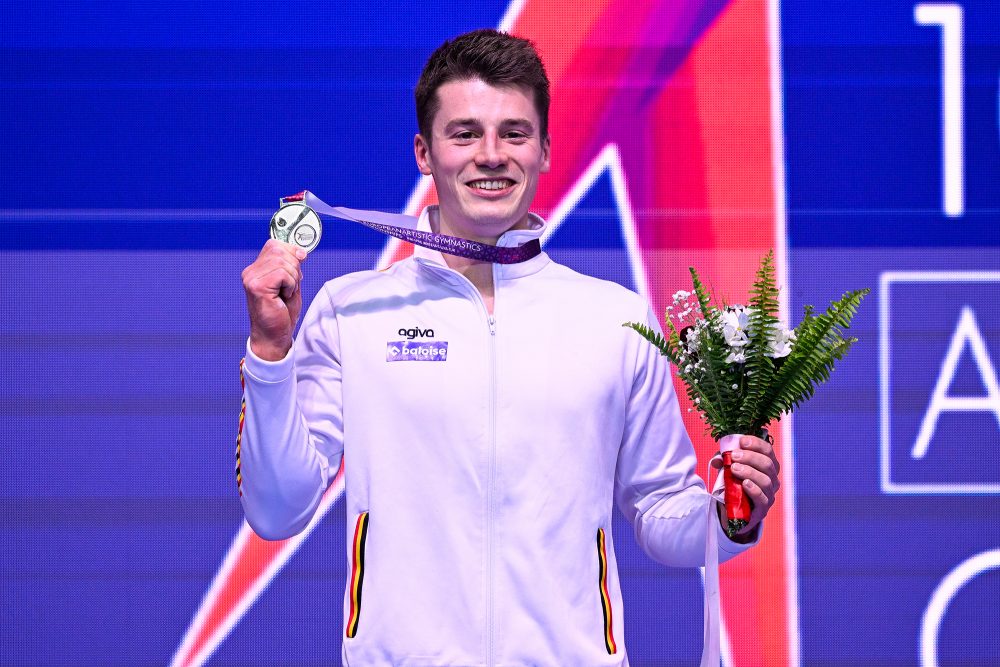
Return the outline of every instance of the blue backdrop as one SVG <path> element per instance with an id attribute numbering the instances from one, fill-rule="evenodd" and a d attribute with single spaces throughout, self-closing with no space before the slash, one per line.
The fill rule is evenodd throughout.
<path id="1" fill-rule="evenodd" d="M 5 28 L 0 39 L 0 146 L 3 369 L 0 486 L 0 660 L 3 664 L 160 665 L 169 663 L 242 521 L 232 467 L 239 394 L 238 368 L 248 328 L 239 271 L 254 259 L 279 196 L 309 187 L 331 203 L 399 211 L 414 188 L 412 87 L 429 52 L 444 39 L 467 29 L 497 25 L 507 8 L 504 3 L 385 2 L 371 8 L 345 4 L 231 2 L 151 4 L 40 1 L 4 4 Z M 1000 530 L 997 526 L 1000 429 L 1000 326 L 994 316 L 1000 292 L 1000 8 L 985 0 L 962 2 L 964 212 L 948 217 L 942 209 L 942 29 L 914 22 L 914 3 L 798 0 L 780 3 L 789 283 L 792 312 L 833 300 L 847 287 L 874 287 L 853 328 L 862 342 L 794 421 L 800 654 L 805 665 L 927 664 L 927 619 L 941 620 L 931 642 L 941 664 L 1000 664 Z M 208 664 L 335 664 L 340 654 L 344 516 L 335 508 L 213 653 Z M 664 570 L 639 554 L 620 521 L 616 528 L 628 619 L 626 642 L 633 665 L 694 664 L 700 652 L 701 592 L 698 573 Z M 338 225 L 310 259 L 303 289 L 308 300 L 329 277 L 375 265 L 386 239 L 360 226 Z M 627 283 L 620 235 L 591 223 L 552 238 L 553 254 L 582 270 Z M 611 209 L 609 183 L 600 178 L 579 209 Z M 922 428 L 929 434 L 924 454 L 913 450 Z"/>

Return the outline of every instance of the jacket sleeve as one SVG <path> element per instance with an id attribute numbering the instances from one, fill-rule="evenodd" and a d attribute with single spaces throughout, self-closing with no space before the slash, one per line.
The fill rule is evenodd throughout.
<path id="1" fill-rule="evenodd" d="M 755 543 L 739 544 L 728 539 L 715 512 L 709 513 L 708 503 L 714 502 L 695 470 L 697 461 L 693 446 L 683 424 L 668 359 L 637 334 L 633 342 L 635 363 L 632 387 L 627 407 L 625 429 L 618 456 L 615 488 L 616 504 L 633 526 L 637 542 L 652 559 L 670 566 L 691 567 L 704 565 L 706 530 L 718 530 L 719 561 L 723 562 L 744 551 Z M 649 310 L 645 317 L 648 326 L 660 331 L 659 323 Z"/>
<path id="2" fill-rule="evenodd" d="M 245 415 L 238 455 L 241 503 L 248 523 L 260 537 L 270 540 L 286 539 L 302 531 L 312 518 L 326 489 L 339 470 L 343 453 L 343 421 L 339 335 L 328 288 L 324 288 L 313 301 L 303 321 L 292 349 L 284 360 L 273 362 L 262 360 L 252 353 L 248 344 L 243 366 Z"/>

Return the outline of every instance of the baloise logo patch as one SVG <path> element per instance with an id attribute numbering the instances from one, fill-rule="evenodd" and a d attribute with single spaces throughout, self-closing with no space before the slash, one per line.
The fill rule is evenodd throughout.
<path id="1" fill-rule="evenodd" d="M 405 341 L 387 342 L 386 362 L 407 361 L 446 361 L 448 352 L 448 342 L 444 341 L 438 342 L 417 342 L 407 340 Z"/>
<path id="2" fill-rule="evenodd" d="M 417 338 L 434 338 L 435 334 L 433 328 L 423 329 L 417 327 L 399 328 L 397 335 L 404 337 L 408 340 L 392 341 L 387 343 L 386 362 L 405 361 L 443 361 L 447 360 L 448 342 L 427 341 L 423 342 L 413 340 Z"/>

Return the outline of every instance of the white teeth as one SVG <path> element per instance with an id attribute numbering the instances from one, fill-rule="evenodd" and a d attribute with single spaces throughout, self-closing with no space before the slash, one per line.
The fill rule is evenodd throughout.
<path id="1" fill-rule="evenodd" d="M 509 186 L 512 182 L 505 180 L 493 180 L 489 181 L 476 181 L 471 183 L 470 186 L 477 189 L 488 190 L 498 190 Z"/>

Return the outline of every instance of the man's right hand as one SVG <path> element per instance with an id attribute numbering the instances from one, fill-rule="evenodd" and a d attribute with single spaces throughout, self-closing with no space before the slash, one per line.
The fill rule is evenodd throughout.
<path id="1" fill-rule="evenodd" d="M 300 286 L 302 278 L 301 262 L 306 259 L 306 251 L 290 244 L 271 239 L 265 245 L 255 261 L 242 272 L 242 280 L 246 292 L 250 326 L 250 346 L 253 353 L 264 360 L 275 361 L 283 359 L 292 347 L 294 329 L 302 306 Z"/>

